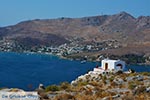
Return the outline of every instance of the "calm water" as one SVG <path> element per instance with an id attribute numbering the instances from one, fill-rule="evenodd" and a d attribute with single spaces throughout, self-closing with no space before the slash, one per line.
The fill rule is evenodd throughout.
<path id="1" fill-rule="evenodd" d="M 80 61 L 73 61 L 61 59 L 55 56 L 42 55 L 38 54 L 27 54 L 11 53 L 7 53 L 1 52 L 0 55 L 0 87 L 16 87 L 21 88 L 26 90 L 33 89 L 37 88 L 40 83 L 44 84 L 45 85 L 54 84 L 58 84 L 61 82 L 66 81 L 70 82 L 73 80 L 78 76 L 85 73 L 89 70 L 92 70 L 95 65 L 95 63 L 88 62 L 84 64 L 81 64 Z"/>
<path id="2" fill-rule="evenodd" d="M 8 53 L 0 52 L 0 87 L 7 87 L 11 88 L 15 87 L 20 88 L 27 90 L 31 90 L 37 88 L 40 83 L 45 84 L 43 85 L 58 84 L 61 82 L 66 81 L 70 82 L 80 75 L 83 74 L 85 74 L 88 70 L 92 70 L 95 66 L 98 63 L 87 62 L 83 64 L 80 63 L 80 61 L 73 61 L 61 59 L 55 56 L 44 55 L 36 54 L 26 54 L 12 53 Z M 131 68 L 139 72 L 145 71 L 149 71 L 150 73 L 150 66 L 135 66 L 131 65 L 133 66 L 127 66 L 127 68 Z"/>

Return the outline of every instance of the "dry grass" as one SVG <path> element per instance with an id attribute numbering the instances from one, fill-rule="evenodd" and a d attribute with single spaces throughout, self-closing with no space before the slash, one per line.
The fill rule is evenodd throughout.
<path id="1" fill-rule="evenodd" d="M 57 96 L 53 99 L 56 100 L 75 100 L 75 97 L 69 94 L 62 94 Z"/>
<path id="2" fill-rule="evenodd" d="M 109 100 L 115 100 L 117 98 L 117 100 L 150 100 L 150 93 L 146 93 L 146 91 L 145 91 L 147 86 L 144 86 L 143 81 L 138 81 L 137 79 L 131 80 L 127 82 L 127 80 L 123 82 L 123 83 L 119 85 L 112 80 L 120 78 L 124 80 L 125 80 L 126 77 L 130 77 L 138 75 L 138 73 L 132 73 L 130 74 L 125 74 L 115 75 L 112 77 L 111 75 L 107 76 L 103 76 L 101 77 L 102 79 L 98 82 L 94 81 L 88 81 L 90 82 L 84 81 L 82 80 L 78 82 L 78 85 L 74 86 L 71 85 L 65 82 L 60 84 L 60 89 L 59 94 L 57 94 L 54 100 L 97 100 L 95 99 L 101 100 L 103 98 L 107 98 Z M 129 91 L 123 92 L 117 92 L 109 91 L 107 90 L 112 89 L 115 88 L 124 88 L 128 90 Z M 44 99 L 49 100 L 45 95 L 46 94 L 42 94 Z M 114 97 L 118 95 L 122 95 L 120 97 Z M 110 82 L 105 83 L 105 80 L 107 80 Z M 145 76 L 145 73 L 144 74 Z M 147 76 L 147 73 L 146 74 Z"/>
<path id="3" fill-rule="evenodd" d="M 83 95 L 79 94 L 75 96 L 76 100 L 96 100 L 98 98 L 96 96 L 88 95 Z"/>

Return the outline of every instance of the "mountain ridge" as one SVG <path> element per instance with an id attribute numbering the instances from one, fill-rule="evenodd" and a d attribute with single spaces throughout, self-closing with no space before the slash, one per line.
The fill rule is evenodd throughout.
<path id="1" fill-rule="evenodd" d="M 73 41 L 77 41 L 77 43 L 79 43 L 83 44 L 88 42 L 89 43 L 96 42 L 96 43 L 105 41 L 114 40 L 118 41 L 119 44 L 123 47 L 127 47 L 133 45 L 140 45 L 149 46 L 150 40 L 150 16 L 140 16 L 137 18 L 134 17 L 128 13 L 124 12 L 120 12 L 120 13 L 112 15 L 108 15 L 94 16 L 78 18 L 67 18 L 63 17 L 55 19 L 38 19 L 26 21 L 21 22 L 15 25 L 0 28 L 0 35 L 1 39 L 10 40 L 20 43 L 27 46 L 30 45 L 31 41 L 33 42 L 37 42 L 38 40 L 38 43 L 32 43 L 34 44 L 30 46 L 32 47 L 33 46 L 40 45 L 53 46 L 57 45 L 58 46 L 66 43 L 70 43 Z"/>

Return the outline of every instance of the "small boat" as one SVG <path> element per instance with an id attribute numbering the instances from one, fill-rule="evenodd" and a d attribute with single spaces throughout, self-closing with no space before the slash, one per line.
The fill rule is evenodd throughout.
<path id="1" fill-rule="evenodd" d="M 86 63 L 86 60 L 83 60 L 82 59 L 81 64 Z"/>

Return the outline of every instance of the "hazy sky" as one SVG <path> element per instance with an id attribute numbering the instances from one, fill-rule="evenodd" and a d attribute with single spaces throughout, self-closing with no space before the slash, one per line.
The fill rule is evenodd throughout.
<path id="1" fill-rule="evenodd" d="M 113 14 L 118 13 L 122 11 L 125 11 L 136 17 L 143 15 L 145 16 L 149 16 L 150 14 L 150 0 L 0 0 L 0 27 L 4 26 L 11 25 L 15 24 L 21 21 L 27 20 L 38 19 L 47 19 L 63 17 L 70 17 L 72 18 L 77 17 L 92 16 L 104 14 Z"/>

